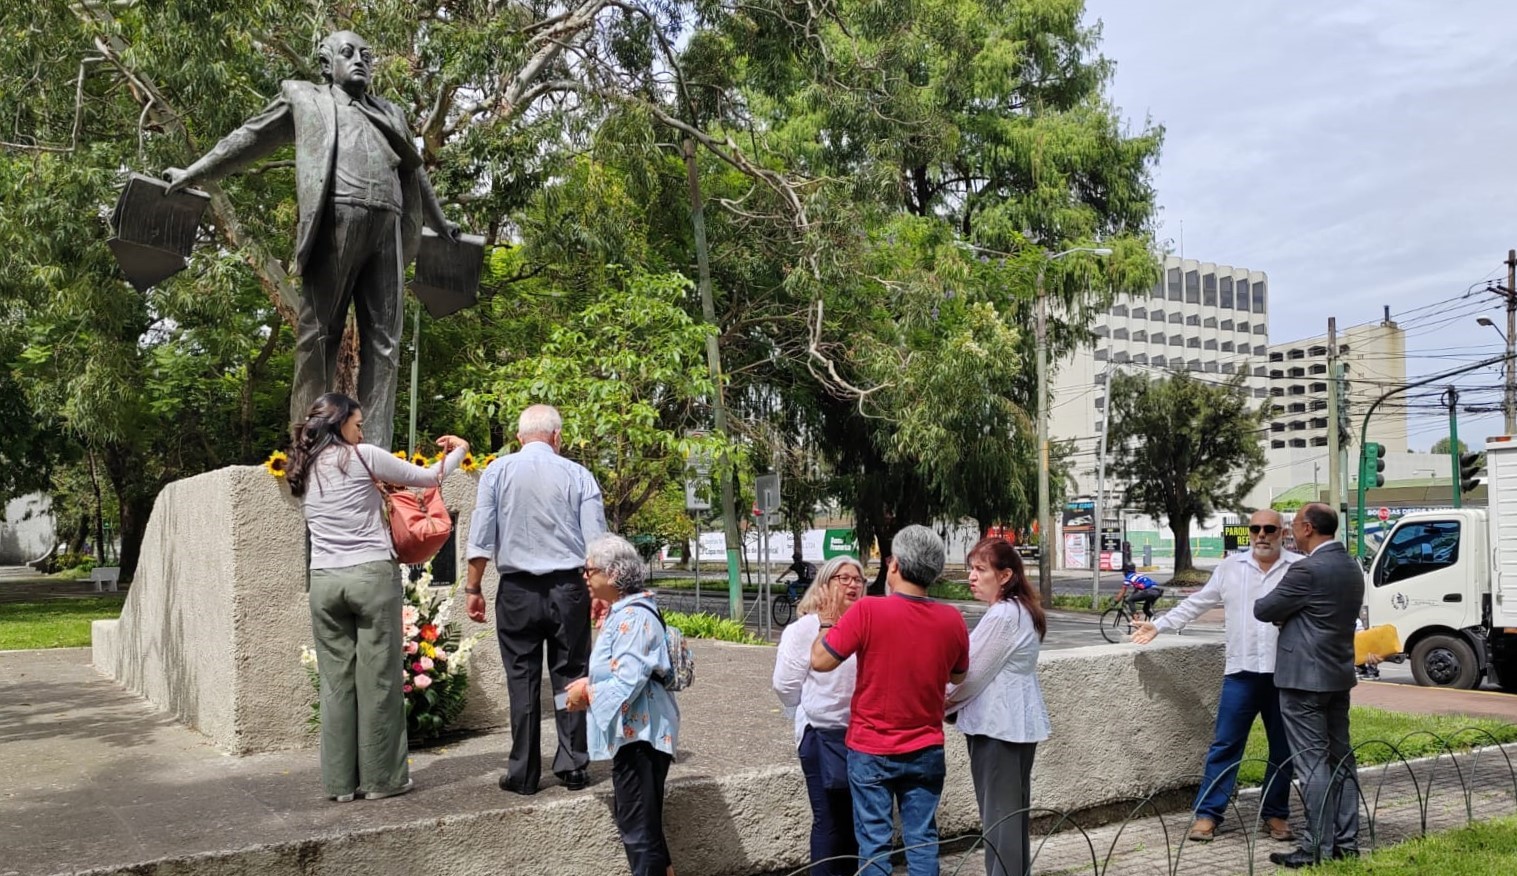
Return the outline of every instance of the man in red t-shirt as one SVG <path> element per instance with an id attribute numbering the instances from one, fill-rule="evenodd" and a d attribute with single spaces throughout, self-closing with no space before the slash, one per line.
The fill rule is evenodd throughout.
<path id="1" fill-rule="evenodd" d="M 888 596 L 861 599 L 843 614 L 840 602 L 822 607 L 820 633 L 812 648 L 811 665 L 817 671 L 832 671 L 850 656 L 857 656 L 857 677 L 847 735 L 849 780 L 860 858 L 868 865 L 863 874 L 888 876 L 893 805 L 899 805 L 909 876 L 937 876 L 939 851 L 935 816 L 945 777 L 943 722 L 946 684 L 961 681 L 969 666 L 968 631 L 959 611 L 928 598 L 928 587 L 942 574 L 945 547 L 936 534 L 924 526 L 907 526 L 892 539 L 893 555 L 886 560 Z"/>

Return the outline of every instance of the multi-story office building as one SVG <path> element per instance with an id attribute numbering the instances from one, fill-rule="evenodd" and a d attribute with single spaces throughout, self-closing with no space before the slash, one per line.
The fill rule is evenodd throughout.
<path id="1" fill-rule="evenodd" d="M 1096 451 L 1106 404 L 1105 375 L 1110 371 L 1146 372 L 1153 376 L 1184 369 L 1200 379 L 1222 382 L 1239 373 L 1247 375 L 1243 386 L 1262 404 L 1269 396 L 1268 359 L 1268 279 L 1263 272 L 1171 256 L 1165 258 L 1163 277 L 1147 294 L 1122 297 L 1095 323 L 1095 346 L 1080 349 L 1059 364 L 1050 388 L 1050 438 L 1075 443 L 1072 492 L 1091 495 L 1096 490 Z"/>
<path id="2" fill-rule="evenodd" d="M 1269 346 L 1270 395 L 1277 412 L 1271 425 L 1270 449 L 1327 448 L 1327 417 L 1330 376 L 1328 337 L 1326 335 Z M 1367 408 L 1389 389 L 1405 384 L 1405 334 L 1387 315 L 1380 323 L 1348 327 L 1337 335 L 1338 353 L 1348 384 L 1349 415 L 1356 427 Z M 1369 423 L 1368 440 L 1383 444 L 1389 452 L 1407 452 L 1407 419 L 1392 409 L 1379 412 Z"/>

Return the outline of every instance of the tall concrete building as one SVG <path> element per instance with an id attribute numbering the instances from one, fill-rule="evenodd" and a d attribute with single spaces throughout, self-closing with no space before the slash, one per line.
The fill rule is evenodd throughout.
<path id="1" fill-rule="evenodd" d="M 1174 370 L 1188 370 L 1201 379 L 1221 382 L 1239 373 L 1247 375 L 1244 385 L 1260 403 L 1269 398 L 1268 355 L 1268 281 L 1264 272 L 1168 256 L 1159 282 L 1145 294 L 1123 297 L 1095 322 L 1096 344 L 1081 349 L 1059 363 L 1050 387 L 1050 437 L 1056 441 L 1074 441 L 1071 494 L 1093 494 L 1096 489 L 1096 455 L 1106 404 L 1105 377 L 1110 371 L 1145 372 L 1155 377 Z"/>
<path id="2" fill-rule="evenodd" d="M 1318 483 L 1326 488 L 1328 481 L 1328 394 L 1331 386 L 1327 335 L 1274 344 L 1269 347 L 1269 390 L 1274 411 L 1267 451 L 1266 476 L 1258 492 L 1261 505 L 1296 485 Z M 1380 322 L 1347 327 L 1337 333 L 1338 357 L 1344 363 L 1347 382 L 1347 419 L 1353 431 L 1346 478 L 1355 483 L 1360 424 L 1366 411 L 1386 390 L 1405 384 L 1405 332 L 1390 318 L 1388 310 Z M 1425 454 L 1409 454 L 1407 418 L 1404 409 L 1389 404 L 1379 409 L 1368 423 L 1367 440 L 1384 445 L 1387 451 L 1387 479 L 1415 478 L 1441 471 Z"/>

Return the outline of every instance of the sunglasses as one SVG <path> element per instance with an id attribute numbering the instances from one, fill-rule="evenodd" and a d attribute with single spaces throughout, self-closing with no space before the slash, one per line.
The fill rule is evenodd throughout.
<path id="1" fill-rule="evenodd" d="M 1262 533 L 1268 535 L 1272 535 L 1279 531 L 1279 527 L 1275 525 L 1258 525 L 1252 524 L 1248 526 L 1248 531 L 1252 534 L 1256 535 Z"/>

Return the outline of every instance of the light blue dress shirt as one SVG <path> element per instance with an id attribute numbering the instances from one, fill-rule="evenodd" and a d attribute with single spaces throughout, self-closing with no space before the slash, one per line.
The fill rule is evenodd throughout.
<path id="1" fill-rule="evenodd" d="M 651 594 L 646 592 L 620 599 L 612 605 L 593 648 L 589 663 L 590 701 L 587 720 L 588 750 L 592 760 L 611 760 L 622 745 L 639 741 L 651 743 L 654 748 L 671 756 L 675 755 L 680 716 L 675 698 L 653 674 L 673 671 L 661 624 L 654 613 L 633 603 L 655 606 Z"/>
<path id="2" fill-rule="evenodd" d="M 467 559 L 491 558 L 500 572 L 538 575 L 577 569 L 583 565 L 587 544 L 606 532 L 602 492 L 593 475 L 581 465 L 558 455 L 547 443 L 536 441 L 491 463 L 481 477 L 467 545 Z"/>

